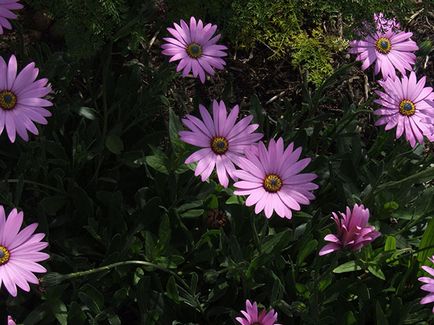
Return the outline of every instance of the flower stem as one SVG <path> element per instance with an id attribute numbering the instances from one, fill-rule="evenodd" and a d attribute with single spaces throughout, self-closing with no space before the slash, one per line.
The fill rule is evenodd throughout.
<path id="1" fill-rule="evenodd" d="M 0 290 L 0 324 L 8 324 L 8 319 L 7 302 L 7 295 L 4 293 L 5 292 Z"/>
<path id="2" fill-rule="evenodd" d="M 137 260 L 131 260 L 129 261 L 125 261 L 113 263 L 108 265 L 88 270 L 75 272 L 67 274 L 49 273 L 41 279 L 41 284 L 48 286 L 57 285 L 67 280 L 78 278 L 97 273 L 101 272 L 108 271 L 116 267 L 127 265 L 138 265 L 152 267 L 168 273 L 175 277 L 187 290 L 190 286 L 177 274 L 171 270 L 165 268 L 161 266 L 154 264 L 150 262 Z"/>

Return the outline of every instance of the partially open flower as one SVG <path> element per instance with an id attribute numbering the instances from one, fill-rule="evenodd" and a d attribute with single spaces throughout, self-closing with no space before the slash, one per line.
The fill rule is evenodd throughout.
<path id="1" fill-rule="evenodd" d="M 329 234 L 325 236 L 324 240 L 330 242 L 321 249 L 319 253 L 320 256 L 328 254 L 341 249 L 347 248 L 354 251 L 360 250 L 364 246 L 368 244 L 380 236 L 381 234 L 368 224 L 369 214 L 369 209 L 365 209 L 364 205 L 360 205 L 355 204 L 352 211 L 348 206 L 346 209 L 346 213 L 339 212 L 339 215 L 333 212 L 332 217 L 336 225 L 337 230 L 337 234 Z"/>
<path id="2" fill-rule="evenodd" d="M 434 270 L 432 267 L 426 266 L 422 266 L 422 269 L 428 273 L 429 273 L 430 277 L 420 277 L 418 280 L 425 284 L 423 285 L 422 285 L 421 289 L 429 293 L 420 301 L 420 304 L 426 304 L 434 302 Z M 434 256 L 428 259 L 433 263 L 434 263 Z M 432 312 L 434 313 L 434 308 L 433 306 Z"/>
<path id="3" fill-rule="evenodd" d="M 280 325 L 276 323 L 278 315 L 272 308 L 270 311 L 262 310 L 259 314 L 257 303 L 253 301 L 253 305 L 249 300 L 246 300 L 246 310 L 241 311 L 244 317 L 237 317 L 236 319 L 240 324 L 245 325 Z"/>

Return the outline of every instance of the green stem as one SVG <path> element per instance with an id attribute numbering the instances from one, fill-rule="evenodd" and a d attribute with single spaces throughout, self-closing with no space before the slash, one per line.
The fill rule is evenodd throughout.
<path id="1" fill-rule="evenodd" d="M 7 295 L 2 291 L 0 291 L 0 324 L 8 324 L 7 298 Z"/>
<path id="2" fill-rule="evenodd" d="M 61 283 L 66 280 L 74 279 L 101 272 L 108 271 L 116 267 L 127 265 L 138 265 L 152 267 L 157 269 L 168 273 L 175 277 L 184 287 L 188 291 L 190 288 L 188 284 L 176 273 L 170 270 L 150 262 L 137 260 L 131 260 L 129 261 L 125 261 L 113 263 L 108 265 L 84 271 L 80 271 L 67 274 L 48 273 L 42 280 L 42 282 L 49 286 L 50 285 L 57 285 Z M 48 283 L 50 275 L 55 277 L 55 279 L 52 283 Z"/>
<path id="3" fill-rule="evenodd" d="M 54 191 L 58 193 L 65 194 L 65 192 L 54 187 L 37 182 L 28 180 L 12 179 L 8 179 L 3 181 L 10 183 L 17 183 L 22 182 L 28 184 L 34 185 L 39 187 L 48 189 Z"/>

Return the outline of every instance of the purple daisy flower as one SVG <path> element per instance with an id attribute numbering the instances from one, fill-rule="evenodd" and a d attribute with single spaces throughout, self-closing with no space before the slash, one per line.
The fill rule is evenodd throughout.
<path id="1" fill-rule="evenodd" d="M 301 149 L 300 147 L 295 150 L 292 142 L 285 151 L 284 146 L 283 139 L 279 138 L 276 142 L 273 138 L 269 143 L 268 150 L 262 141 L 256 146 L 252 146 L 245 151 L 245 158 L 240 158 L 238 165 L 241 170 L 238 170 L 233 174 L 241 180 L 234 184 L 235 188 L 234 194 L 239 195 L 247 195 L 246 205 L 251 206 L 255 205 L 255 213 L 258 214 L 264 210 L 267 218 L 271 217 L 274 211 L 281 217 L 291 219 L 292 217 L 292 210 L 298 211 L 301 209 L 300 204 L 308 205 L 315 197 L 311 192 L 319 187 L 312 182 L 318 175 L 311 173 L 299 173 L 311 162 L 310 158 L 299 160 Z"/>
<path id="2" fill-rule="evenodd" d="M 363 40 L 354 40 L 350 42 L 350 48 L 349 52 L 353 54 L 357 54 L 356 60 L 363 62 L 362 69 L 365 70 L 375 62 L 375 74 L 382 73 L 383 79 L 390 77 L 394 79 L 396 76 L 395 68 L 404 76 L 407 70 L 411 71 L 416 61 L 416 55 L 413 53 L 418 50 L 417 44 L 409 38 L 413 35 L 411 32 L 395 32 L 391 30 L 384 32 L 378 31 L 370 34 Z"/>
<path id="3" fill-rule="evenodd" d="M 11 10 L 23 9 L 23 5 L 18 2 L 21 0 L 0 0 L 0 35 L 3 34 L 4 30 L 2 29 L 12 29 L 12 27 L 9 21 L 11 19 L 15 19 L 18 17 Z"/>
<path id="4" fill-rule="evenodd" d="M 337 229 L 337 235 L 329 234 L 323 239 L 331 243 L 325 245 L 319 252 L 320 256 L 325 255 L 344 248 L 348 248 L 354 251 L 360 250 L 364 246 L 368 244 L 380 236 L 381 234 L 368 224 L 369 216 L 369 209 L 365 209 L 363 205 L 359 205 L 355 204 L 352 211 L 348 206 L 346 209 L 346 213 L 339 212 L 340 216 L 333 212 L 332 214 L 332 218 L 336 225 Z"/>
<path id="5" fill-rule="evenodd" d="M 15 208 L 11 211 L 7 218 L 5 218 L 5 212 L 3 206 L 0 205 L 0 285 L 3 283 L 7 290 L 13 297 L 17 297 L 17 286 L 26 291 L 30 291 L 29 283 L 39 284 L 39 279 L 32 273 L 45 273 L 47 270 L 42 266 L 38 262 L 48 259 L 49 255 L 40 251 L 47 247 L 48 243 L 42 241 L 46 234 L 41 233 L 34 233 L 38 225 L 35 223 L 28 226 L 20 231 L 23 220 L 23 212 L 18 212 Z"/>
<path id="6" fill-rule="evenodd" d="M 239 164 L 239 159 L 243 154 L 245 149 L 262 138 L 263 134 L 253 132 L 260 126 L 257 124 L 250 124 L 254 116 L 249 115 L 236 123 L 239 113 L 239 109 L 238 105 L 234 106 L 228 116 L 225 104 L 222 100 L 219 104 L 215 99 L 213 102 L 213 118 L 202 104 L 199 108 L 202 120 L 189 114 L 182 121 L 185 126 L 191 131 L 180 131 L 179 134 L 182 141 L 202 148 L 188 157 L 185 162 L 187 164 L 199 161 L 194 172 L 196 176 L 201 175 L 202 181 L 206 181 L 209 177 L 214 169 L 216 168 L 218 178 L 221 185 L 227 187 L 229 183 L 228 175 L 234 180 L 235 164 Z"/>
<path id="7" fill-rule="evenodd" d="M 217 29 L 217 25 L 208 24 L 204 26 L 203 22 L 199 19 L 196 23 L 196 18 L 190 17 L 190 26 L 183 20 L 180 21 L 180 25 L 174 23 L 174 28 L 166 29 L 175 37 L 163 38 L 167 42 L 161 46 L 163 49 L 162 54 L 171 56 L 169 62 L 181 60 L 176 68 L 177 72 L 183 70 L 183 77 L 187 76 L 192 70 L 194 78 L 198 76 L 203 84 L 204 83 L 206 74 L 214 75 L 216 69 L 224 69 L 225 61 L 221 58 L 227 56 L 227 46 L 216 44 L 222 35 L 213 36 Z"/>
<path id="8" fill-rule="evenodd" d="M 434 107 L 431 106 L 430 99 L 434 96 L 432 87 L 425 87 L 426 77 L 422 77 L 418 82 L 414 72 L 411 72 L 409 77 L 403 75 L 402 79 L 396 78 L 395 80 L 389 79 L 385 81 L 379 81 L 379 83 L 384 89 L 384 91 L 375 91 L 380 98 L 373 101 L 383 107 L 373 112 L 381 117 L 374 125 L 386 125 L 384 130 L 389 130 L 396 127 L 396 138 L 399 138 L 405 131 L 405 136 L 413 148 L 417 142 L 422 144 L 424 135 L 432 141 L 433 137 Z"/>
<path id="9" fill-rule="evenodd" d="M 6 127 L 6 130 L 9 138 L 12 143 L 15 141 L 17 133 L 25 142 L 29 140 L 27 130 L 38 136 L 38 130 L 33 122 L 44 124 L 48 123 L 45 117 L 51 116 L 51 113 L 45 108 L 53 105 L 51 102 L 42 98 L 51 92 L 51 88 L 48 84 L 48 79 L 42 79 L 36 80 L 40 69 L 35 68 L 35 63 L 29 63 L 17 76 L 17 63 L 16 56 L 11 55 L 8 65 L 2 57 L 0 57 L 0 135 Z"/>
<path id="10" fill-rule="evenodd" d="M 421 298 L 420 304 L 426 304 L 434 302 L 434 270 L 432 267 L 426 266 L 422 266 L 422 269 L 428 273 L 432 277 L 422 277 L 418 278 L 418 280 L 425 284 L 421 286 L 421 289 L 428 292 L 428 293 L 422 300 Z M 434 263 L 434 256 L 428 259 L 433 263 Z M 432 312 L 434 313 L 434 308 L 433 306 Z"/>
<path id="11" fill-rule="evenodd" d="M 262 310 L 259 314 L 257 303 L 255 301 L 253 304 L 248 300 L 246 300 L 246 310 L 241 311 L 244 317 L 237 317 L 236 319 L 240 324 L 245 325 L 280 325 L 276 323 L 278 315 L 274 310 L 275 309 L 271 309 L 267 313 L 266 310 Z"/>

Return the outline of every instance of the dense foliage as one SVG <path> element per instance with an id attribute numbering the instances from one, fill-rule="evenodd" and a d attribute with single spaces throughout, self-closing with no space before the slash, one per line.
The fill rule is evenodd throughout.
<path id="1" fill-rule="evenodd" d="M 50 271 L 30 294 L 20 292 L 17 298 L 7 297 L 7 311 L 21 324 L 233 324 L 248 298 L 278 311 L 280 324 L 429 324 L 433 319 L 430 306 L 418 304 L 424 294 L 416 278 L 425 274 L 420 268 L 434 252 L 434 146 L 429 143 L 412 148 L 404 139 L 395 140 L 394 133 L 374 126 L 374 90 L 379 88 L 369 70 L 364 74 L 346 51 L 349 40 L 354 36 L 354 28 L 380 10 L 399 19 L 404 27 L 411 29 L 420 48 L 415 70 L 427 76 L 429 86 L 434 84 L 432 49 L 434 20 L 431 2 L 355 0 L 351 1 L 188 0 L 151 0 L 26 0 L 12 31 L 0 36 L 0 55 L 6 59 L 14 52 L 21 67 L 33 60 L 52 84 L 53 116 L 30 141 L 11 144 L 4 133 L 0 138 L 0 202 L 8 210 L 16 207 L 25 212 L 25 223 L 39 222 L 39 230 L 48 234 L 50 260 L 43 263 Z M 179 140 L 178 130 L 184 129 L 180 120 L 187 112 L 197 116 L 199 103 L 209 107 L 213 99 L 222 99 L 230 106 L 240 104 L 242 114 L 253 114 L 265 139 L 283 137 L 286 145 L 291 142 L 303 147 L 303 156 L 313 158 L 308 171 L 318 173 L 316 199 L 287 221 L 275 215 L 269 220 L 244 205 L 244 198 L 234 195 L 233 187 L 223 188 L 214 177 L 203 183 L 183 161 L 195 149 Z M 182 78 L 161 54 L 160 44 L 172 22 L 194 16 L 218 25 L 224 43 L 230 48 L 226 68 L 203 85 L 193 78 Z M 330 214 L 361 202 L 372 211 L 370 222 L 383 235 L 358 253 L 342 251 L 326 256 L 318 256 L 325 235 L 335 230 Z M 108 265 L 107 269 L 85 272 Z"/>

